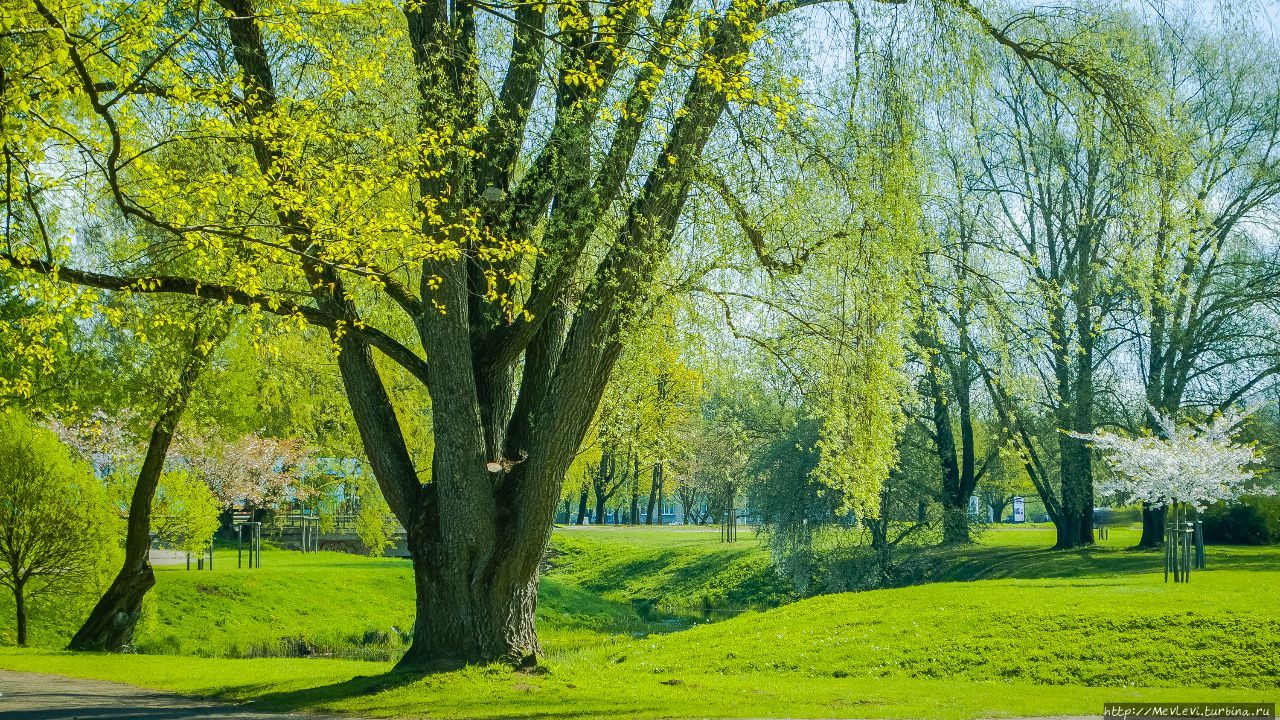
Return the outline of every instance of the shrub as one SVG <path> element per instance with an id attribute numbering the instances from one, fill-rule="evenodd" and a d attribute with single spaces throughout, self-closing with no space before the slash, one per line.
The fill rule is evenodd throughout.
<path id="1" fill-rule="evenodd" d="M 1261 545 L 1280 542 L 1280 497 L 1249 496 L 1236 503 L 1228 504 L 1219 503 L 1209 507 L 1203 517 L 1205 540 L 1211 543 Z"/>

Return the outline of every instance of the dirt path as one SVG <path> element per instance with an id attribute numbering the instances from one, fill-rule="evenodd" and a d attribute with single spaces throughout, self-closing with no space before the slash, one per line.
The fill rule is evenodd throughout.
<path id="1" fill-rule="evenodd" d="M 151 691 L 120 683 L 66 677 L 55 675 L 16 672 L 0 670 L 0 720 L 338 720 L 331 716 L 288 714 L 273 714 L 244 711 L 235 706 Z"/>

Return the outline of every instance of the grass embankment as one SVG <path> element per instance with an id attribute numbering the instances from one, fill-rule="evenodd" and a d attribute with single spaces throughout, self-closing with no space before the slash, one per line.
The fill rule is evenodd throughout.
<path id="1" fill-rule="evenodd" d="M 543 591 L 542 628 L 553 652 L 541 674 L 521 674 L 500 667 L 476 668 L 414 681 L 383 675 L 390 663 L 276 658 L 244 660 L 142 656 L 119 657 L 11 651 L 0 654 L 0 667 L 126 680 L 149 687 L 255 701 L 263 709 L 321 709 L 373 716 L 532 717 L 810 716 L 955 718 L 1098 712 L 1106 700 L 1280 701 L 1280 549 L 1210 547 L 1209 570 L 1196 574 L 1191 585 L 1165 585 L 1158 573 L 1160 555 L 1126 551 L 1135 538 L 1117 531 L 1101 548 L 1075 552 L 1044 551 L 1053 534 L 1044 528 L 992 531 L 975 547 L 954 552 L 953 576 L 993 578 L 821 597 L 639 640 L 611 634 L 602 616 L 578 607 L 589 599 L 623 618 L 632 598 L 644 598 L 665 584 L 638 575 L 608 587 L 613 600 L 589 592 L 622 566 L 673 550 L 671 562 L 655 562 L 650 571 L 706 588 L 722 582 L 682 569 L 711 563 L 731 577 L 761 549 L 746 543 L 727 548 L 668 530 L 615 530 L 605 528 L 562 532 L 556 544 L 564 552 L 550 578 L 564 593 Z M 582 625 L 608 641 L 555 643 L 556 632 L 581 640 Z M 699 557 L 703 552 L 746 555 L 719 563 Z M 333 626 L 333 621 L 313 611 L 311 622 Z M 564 617 L 581 618 L 576 630 Z"/>
<path id="2" fill-rule="evenodd" d="M 212 657 L 335 656 L 346 659 L 383 660 L 399 657 L 413 623 L 413 582 L 410 561 L 393 558 L 366 558 L 340 553 L 305 553 L 265 550 L 261 569 L 237 568 L 235 550 L 218 550 L 212 571 L 186 570 L 185 566 L 156 566 L 157 583 L 146 602 L 134 643 L 140 653 Z M 716 528 L 608 528 L 572 528 L 556 534 L 539 591 L 539 630 L 545 649 L 552 655 L 621 639 L 684 629 L 703 619 L 719 619 L 745 608 L 774 606 L 790 597 L 774 573 L 767 553 L 749 532 L 737 544 L 720 544 Z M 35 606 L 32 615 L 33 645 L 62 648 L 90 608 L 79 606 Z M 12 600 L 0 596 L 0 644 L 12 644 Z M 712 608 L 708 618 L 703 611 L 704 600 Z"/>
<path id="3" fill-rule="evenodd" d="M 795 599 L 794 590 L 775 573 L 767 550 L 755 533 L 742 532 L 735 543 L 721 543 L 716 527 L 626 528 L 570 528 L 563 528 L 554 535 L 546 577 L 579 587 L 612 601 L 627 603 L 641 609 L 650 608 L 682 618 L 721 619 L 746 610 L 770 608 Z"/>

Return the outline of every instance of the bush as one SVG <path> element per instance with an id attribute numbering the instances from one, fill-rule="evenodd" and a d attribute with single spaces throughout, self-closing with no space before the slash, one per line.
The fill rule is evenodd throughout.
<path id="1" fill-rule="evenodd" d="M 69 450 L 52 433 L 18 412 L 0 412 L 0 558 L 0 586 L 12 593 L 15 625 L 13 639 L 19 646 L 28 643 L 29 602 L 35 599 L 54 608 L 63 607 L 62 618 L 75 614 L 73 608 L 77 603 L 90 600 L 98 591 L 118 552 L 116 528 L 119 522 L 102 486 L 89 467 L 75 461 Z"/>
<path id="2" fill-rule="evenodd" d="M 1231 504 L 1218 503 L 1208 508 L 1203 517 L 1205 541 L 1211 543 L 1255 545 L 1280 543 L 1280 497 L 1269 497 L 1251 496 Z"/>

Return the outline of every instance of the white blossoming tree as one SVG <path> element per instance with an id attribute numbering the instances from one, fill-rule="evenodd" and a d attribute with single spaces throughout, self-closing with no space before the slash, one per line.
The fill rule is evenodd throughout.
<path id="1" fill-rule="evenodd" d="M 1235 442 L 1233 435 L 1248 413 L 1234 412 L 1215 415 L 1205 421 L 1178 424 L 1173 417 L 1161 414 L 1152 409 L 1152 415 L 1158 419 L 1159 435 L 1130 437 L 1109 433 L 1071 434 L 1092 444 L 1114 472 L 1114 478 L 1098 486 L 1101 493 L 1114 496 L 1124 502 L 1144 502 L 1156 507 L 1168 506 L 1170 510 L 1166 536 L 1166 581 L 1171 570 L 1176 582 L 1185 581 L 1191 568 L 1189 534 L 1185 531 L 1189 512 L 1200 513 L 1207 505 L 1221 501 L 1233 501 L 1246 494 L 1274 494 L 1274 488 L 1257 485 L 1253 467 L 1259 456 L 1253 445 Z"/>

